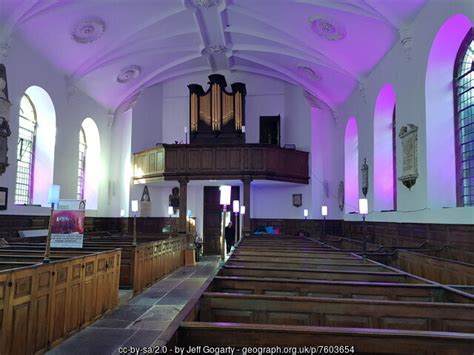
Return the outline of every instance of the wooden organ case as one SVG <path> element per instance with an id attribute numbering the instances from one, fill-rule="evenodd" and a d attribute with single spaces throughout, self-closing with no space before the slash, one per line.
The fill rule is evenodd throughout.
<path id="1" fill-rule="evenodd" d="M 201 85 L 195 84 L 188 85 L 190 93 L 190 143 L 213 144 L 238 144 L 245 143 L 245 135 L 242 129 L 245 124 L 245 105 L 246 87 L 244 83 L 233 83 L 231 86 L 233 92 L 229 93 L 225 90 L 227 85 L 224 75 L 214 74 L 209 76 L 209 88 L 207 92 L 204 91 Z"/>

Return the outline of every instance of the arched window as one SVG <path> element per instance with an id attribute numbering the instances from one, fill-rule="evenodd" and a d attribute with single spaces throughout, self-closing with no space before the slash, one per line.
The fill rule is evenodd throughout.
<path id="1" fill-rule="evenodd" d="M 396 188 L 397 184 L 396 175 L 396 164 L 395 145 L 396 131 L 395 116 L 396 94 L 391 84 L 385 84 L 381 89 L 377 98 L 374 113 L 374 210 L 396 210 Z"/>
<path id="2" fill-rule="evenodd" d="M 84 191 L 85 175 L 86 159 L 87 143 L 85 133 L 83 128 L 81 127 L 79 135 L 79 149 L 78 170 L 78 174 L 77 195 L 77 199 L 84 199 Z"/>
<path id="3" fill-rule="evenodd" d="M 85 144 L 84 149 L 84 161 L 82 173 L 83 174 L 82 185 L 82 198 L 86 200 L 86 208 L 89 210 L 97 210 L 99 203 L 99 191 L 100 181 L 102 178 L 102 169 L 100 153 L 100 137 L 98 128 L 95 122 L 92 118 L 86 118 L 82 123 L 81 130 Z M 79 183 L 77 196 L 79 197 Z M 79 170 L 78 178 L 80 178 L 80 172 Z M 78 150 L 82 150 L 80 146 Z"/>
<path id="4" fill-rule="evenodd" d="M 455 121 L 456 158 L 457 162 L 457 187 L 458 205 L 463 206 L 474 206 L 474 29 L 470 29 L 457 55 L 454 73 L 454 87 L 456 116 Z"/>
<path id="5" fill-rule="evenodd" d="M 465 39 L 467 34 L 472 31 L 473 23 L 465 14 L 457 14 L 448 18 L 441 26 L 434 37 L 429 54 L 427 64 L 425 86 L 426 114 L 426 195 L 428 208 L 437 208 L 462 206 L 460 199 L 459 179 L 460 165 L 456 165 L 458 133 L 456 129 L 456 114 L 457 110 L 456 89 L 457 70 L 456 59 Z M 414 200 L 411 208 L 417 207 L 421 208 L 424 204 Z M 423 187 L 416 184 L 414 189 Z M 468 106 L 468 102 L 462 104 Z"/>
<path id="6" fill-rule="evenodd" d="M 346 213 L 353 212 L 358 210 L 359 188 L 359 167 L 358 128 L 356 118 L 352 117 L 348 121 L 346 125 L 344 147 L 344 181 L 345 211 Z"/>
<path id="7" fill-rule="evenodd" d="M 19 126 L 19 133 L 17 147 L 17 171 L 15 197 L 15 204 L 32 204 L 33 188 L 33 172 L 34 162 L 35 142 L 37 123 L 37 116 L 35 107 L 29 96 L 24 94 L 20 103 Z"/>

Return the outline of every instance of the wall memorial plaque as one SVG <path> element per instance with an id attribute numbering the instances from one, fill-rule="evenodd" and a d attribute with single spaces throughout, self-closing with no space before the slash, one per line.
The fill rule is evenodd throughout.
<path id="1" fill-rule="evenodd" d="M 367 196 L 369 183 L 368 174 L 369 168 L 365 158 L 364 157 L 364 162 L 361 169 L 361 175 L 362 179 L 361 183 L 362 187 L 362 192 L 365 198 Z"/>
<path id="2" fill-rule="evenodd" d="M 345 199 L 344 194 L 344 182 L 342 181 L 339 182 L 338 191 L 338 206 L 341 212 L 342 211 L 344 210 Z"/>
<path id="3" fill-rule="evenodd" d="M 0 64 L 0 176 L 4 173 L 8 165 L 8 137 L 12 134 L 9 126 L 9 116 L 11 104 L 8 99 L 8 94 L 6 73 L 6 69 L 4 64 Z"/>
<path id="4" fill-rule="evenodd" d="M 397 179 L 400 181 L 409 189 L 414 186 L 418 177 L 417 158 L 417 135 L 418 127 L 412 124 L 407 125 L 402 127 L 399 133 L 399 138 L 401 139 L 403 152 L 403 158 L 402 175 Z"/>
<path id="5" fill-rule="evenodd" d="M 302 194 L 293 194 L 292 197 L 293 202 L 293 206 L 298 207 L 302 206 Z"/>

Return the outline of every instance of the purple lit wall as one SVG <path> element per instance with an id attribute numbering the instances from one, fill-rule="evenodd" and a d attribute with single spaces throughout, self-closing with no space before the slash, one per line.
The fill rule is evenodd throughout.
<path id="1" fill-rule="evenodd" d="M 39 205 L 48 206 L 48 191 L 53 182 L 56 133 L 56 114 L 54 106 L 50 96 L 44 89 L 38 86 L 30 86 L 25 92 L 31 99 L 35 107 L 37 115 L 37 126 L 35 147 L 33 179 L 33 191 L 32 202 Z"/>
<path id="2" fill-rule="evenodd" d="M 396 101 L 396 94 L 391 84 L 385 84 L 381 89 L 378 95 L 375 107 L 374 116 L 374 166 L 373 170 L 374 192 L 374 210 L 390 210 L 394 209 L 394 191 L 396 187 L 396 182 L 394 179 L 393 129 L 393 117 Z"/>
<path id="3" fill-rule="evenodd" d="M 471 22 L 464 14 L 458 14 L 448 19 L 439 30 L 434 39 L 429 55 L 425 83 L 426 117 L 427 165 L 427 185 L 428 207 L 449 207 L 456 206 L 456 176 L 455 153 L 453 94 L 453 73 L 456 56 L 460 46 L 467 33 L 473 27 Z"/>
<path id="4" fill-rule="evenodd" d="M 344 146 L 344 164 L 345 210 L 346 213 L 358 210 L 359 186 L 359 166 L 358 159 L 359 161 L 358 146 L 358 130 L 356 118 L 351 117 L 346 124 Z"/>

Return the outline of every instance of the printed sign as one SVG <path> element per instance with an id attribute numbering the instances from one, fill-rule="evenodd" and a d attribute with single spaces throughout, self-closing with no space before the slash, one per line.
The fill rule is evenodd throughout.
<path id="1" fill-rule="evenodd" d="M 51 248 L 82 248 L 83 244 L 85 209 L 85 200 L 60 200 L 57 209 L 53 211 L 51 225 Z"/>

